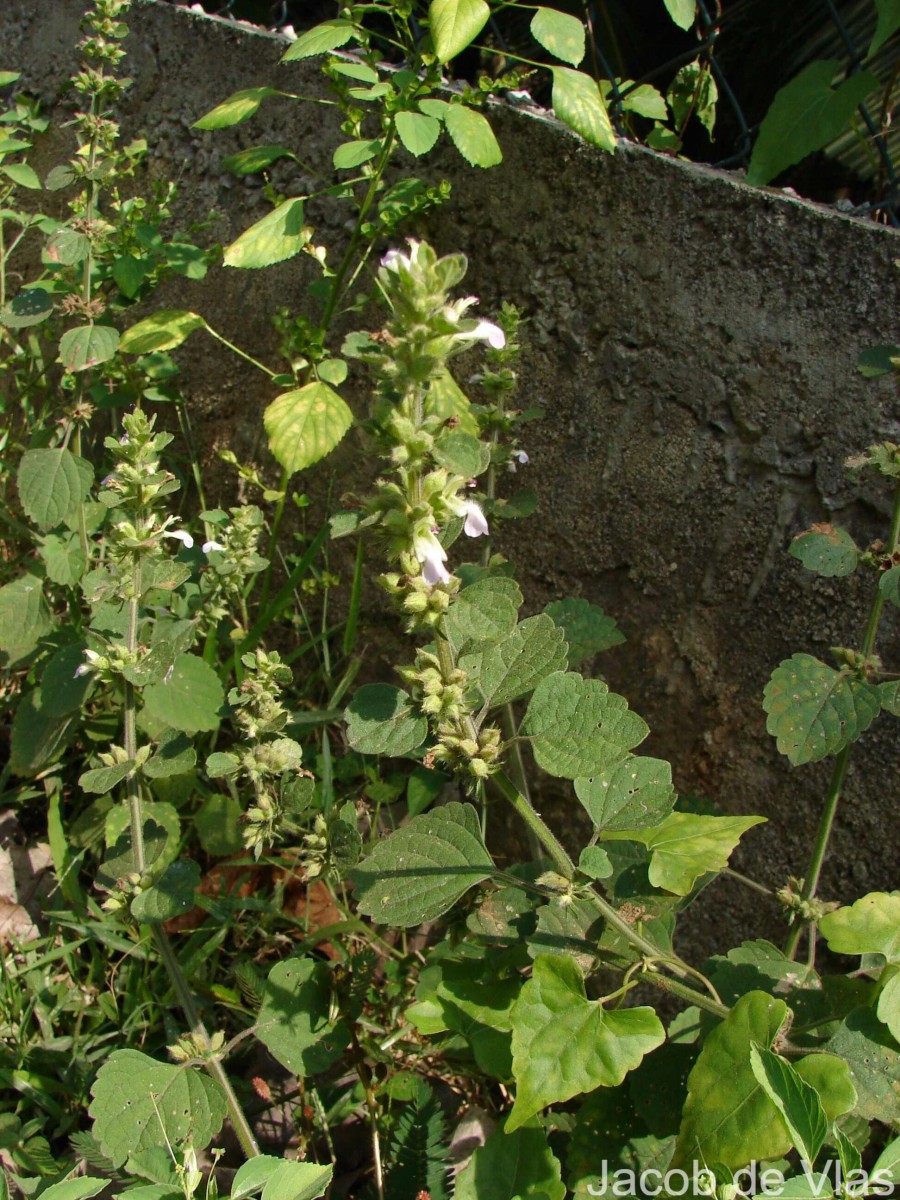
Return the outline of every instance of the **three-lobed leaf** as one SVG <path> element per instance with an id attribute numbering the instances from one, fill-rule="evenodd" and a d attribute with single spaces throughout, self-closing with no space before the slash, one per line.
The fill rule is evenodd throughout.
<path id="1" fill-rule="evenodd" d="M 517 1094 L 505 1128 L 512 1133 L 543 1109 L 599 1087 L 615 1087 L 639 1064 L 645 1055 L 665 1041 L 665 1031 L 653 1009 L 645 1007 L 605 1010 L 601 1001 L 588 1001 L 582 972 L 570 957 L 544 955 L 535 959 L 532 978 L 524 986 L 511 1012 L 513 1066 Z"/>
<path id="2" fill-rule="evenodd" d="M 352 412 L 336 391 L 320 380 L 314 380 L 299 389 L 282 394 L 265 409 L 264 424 L 269 440 L 269 448 L 279 463 L 292 475 L 320 461 L 340 442 L 352 423 Z"/>
<path id="3" fill-rule="evenodd" d="M 750 828 L 764 821 L 765 817 L 718 817 L 673 811 L 665 820 L 648 828 L 622 831 L 613 836 L 641 842 L 652 852 L 648 878 L 652 885 L 679 895 L 688 895 L 698 877 L 709 872 L 719 872 L 725 867 L 741 836 Z"/>
<path id="4" fill-rule="evenodd" d="M 401 927 L 409 927 L 433 920 L 442 915 L 468 890 L 491 875 L 495 868 L 483 842 L 477 811 L 469 804 L 452 802 L 414 818 L 377 843 L 352 874 L 357 890 L 359 911 L 381 923 Z"/>

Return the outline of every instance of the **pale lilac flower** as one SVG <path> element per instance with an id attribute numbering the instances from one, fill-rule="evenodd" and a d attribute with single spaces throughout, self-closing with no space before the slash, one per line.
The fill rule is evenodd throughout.
<path id="1" fill-rule="evenodd" d="M 524 450 L 519 449 L 512 451 L 511 459 L 508 465 L 508 470 L 512 473 L 516 473 L 517 469 L 516 463 L 518 462 L 521 465 L 527 465 L 530 461 L 527 453 Z"/>
<path id="2" fill-rule="evenodd" d="M 403 254 L 400 250 L 392 249 L 385 254 L 381 260 L 381 264 L 385 269 L 397 272 L 402 268 L 409 271 L 411 264 L 411 259 L 409 255 Z"/>
<path id="3" fill-rule="evenodd" d="M 465 514 L 464 533 L 470 537 L 478 537 L 489 533 L 488 522 L 481 507 L 474 501 L 466 501 L 464 504 Z"/>
<path id="4" fill-rule="evenodd" d="M 418 561 L 423 564 L 422 569 L 422 574 L 425 581 L 430 587 L 439 582 L 448 583 L 451 577 L 444 564 L 447 558 L 446 552 L 433 531 L 414 538 L 413 550 Z"/>
<path id="5" fill-rule="evenodd" d="M 226 547 L 214 540 L 209 540 L 202 545 L 202 552 L 206 555 L 213 551 L 220 552 L 225 552 Z"/>
<path id="6" fill-rule="evenodd" d="M 181 530 L 167 530 L 163 536 L 168 537 L 175 538 L 181 541 L 185 547 L 189 549 L 193 547 L 194 542 L 192 536 L 186 532 Z"/>
<path id="7" fill-rule="evenodd" d="M 500 350 L 506 346 L 506 338 L 502 329 L 494 323 L 481 320 L 470 336 L 476 339 L 484 341 L 493 349 Z"/>

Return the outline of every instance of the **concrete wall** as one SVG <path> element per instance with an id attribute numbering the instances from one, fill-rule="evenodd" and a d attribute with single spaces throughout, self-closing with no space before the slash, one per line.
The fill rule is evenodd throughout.
<path id="1" fill-rule="evenodd" d="M 773 192 L 750 189 L 735 178 L 627 147 L 612 159 L 583 145 L 548 118 L 503 110 L 493 117 L 505 162 L 488 173 L 469 168 L 450 149 L 402 170 L 452 180 L 452 201 L 429 222 L 426 233 L 442 252 L 463 249 L 472 262 L 467 286 L 481 297 L 485 315 L 505 297 L 528 315 L 520 401 L 547 408 L 546 420 L 529 427 L 527 482 L 541 496 L 538 516 L 506 528 L 504 550 L 518 563 L 530 607 L 570 594 L 599 603 L 618 618 L 629 642 L 603 658 L 603 669 L 655 731 L 643 749 L 672 758 L 680 789 L 710 797 L 732 813 L 765 813 L 770 822 L 751 834 L 736 863 L 774 887 L 805 867 L 829 765 L 792 771 L 765 732 L 759 697 L 773 666 L 796 650 L 826 655 L 830 645 L 859 644 L 865 587 L 815 579 L 786 555 L 791 536 L 816 520 L 846 523 L 860 543 L 886 532 L 887 500 L 879 488 L 848 481 L 842 461 L 878 439 L 900 437 L 896 391 L 892 381 L 863 382 L 853 368 L 860 349 L 896 338 L 897 234 Z M 182 181 L 180 209 L 195 219 L 217 210 L 211 236 L 225 243 L 267 210 L 258 187 L 234 181 L 221 167 L 222 157 L 246 145 L 284 141 L 303 161 L 276 169 L 277 185 L 290 194 L 329 182 L 336 126 L 331 109 L 277 100 L 239 130 L 204 135 L 189 128 L 196 118 L 237 89 L 268 83 L 309 96 L 322 94 L 314 68 L 276 65 L 284 46 L 275 38 L 146 0 L 132 13 L 127 68 L 136 80 L 124 107 L 126 127 L 150 139 L 155 173 Z M 823 892 L 842 898 L 897 883 L 897 722 L 884 716 L 858 746 L 838 820 Z M 301 260 L 262 273 L 215 272 L 204 285 L 168 289 L 165 304 L 197 309 L 230 336 L 270 359 L 274 341 L 267 315 L 277 303 L 302 308 L 310 272 Z M 194 337 L 184 356 L 195 426 L 206 456 L 228 443 L 243 455 L 259 444 L 260 412 L 271 396 L 258 377 Z M 24 68 L 27 82 L 52 103 L 69 69 L 80 0 L 6 0 L 2 18 L 7 65 Z M 692 939 L 700 948 L 778 928 L 775 911 L 731 881 L 721 881 Z M 324 240 L 341 239 L 346 212 L 310 206 Z M 560 829 L 581 818 L 550 788 L 544 808 Z M 883 650 L 888 661 L 899 662 L 896 610 L 889 612 Z M 349 442 L 338 459 L 352 473 L 338 484 L 350 489 L 357 444 Z M 220 472 L 222 500 L 231 482 Z"/>

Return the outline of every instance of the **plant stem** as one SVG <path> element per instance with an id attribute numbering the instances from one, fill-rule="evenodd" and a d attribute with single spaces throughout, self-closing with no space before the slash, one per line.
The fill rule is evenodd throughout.
<path id="1" fill-rule="evenodd" d="M 275 377 L 277 373 L 269 368 L 223 336 L 207 324 L 205 324 L 206 332 L 216 340 L 227 347 L 240 357 L 251 363 L 271 378 Z"/>
<path id="2" fill-rule="evenodd" d="M 835 758 L 823 812 L 821 818 L 808 870 L 805 876 L 800 898 L 807 903 L 815 896 L 830 838 L 853 743 L 848 743 Z M 860 653 L 865 661 L 873 654 L 884 602 L 884 593 L 876 587 L 868 618 Z M 895 488 L 887 554 L 895 554 L 900 546 L 900 482 Z M 786 938 L 785 955 L 792 960 L 795 956 L 800 939 L 807 926 L 799 916 Z M 814 937 L 814 926 L 810 931 L 810 936 Z"/>
<path id="3" fill-rule="evenodd" d="M 126 787 L 129 808 L 132 849 L 136 873 L 142 876 L 146 868 L 146 862 L 143 833 L 143 820 L 139 781 L 134 770 L 128 777 Z M 126 680 L 124 686 L 123 738 L 126 757 L 133 761 L 137 754 L 135 686 Z M 126 646 L 129 656 L 133 656 L 137 646 L 138 600 L 140 593 L 141 570 L 139 557 L 135 554 L 132 566 L 131 595 L 128 601 L 128 621 L 126 635 Z"/>
<path id="4" fill-rule="evenodd" d="M 193 1034 L 207 1046 L 211 1041 L 200 1015 L 171 942 L 160 924 L 152 924 L 153 936 L 181 1007 Z M 242 1109 L 222 1064 L 214 1056 L 204 1060 L 204 1067 L 223 1089 L 230 1120 L 245 1156 L 249 1159 L 261 1154 L 248 1121 Z"/>

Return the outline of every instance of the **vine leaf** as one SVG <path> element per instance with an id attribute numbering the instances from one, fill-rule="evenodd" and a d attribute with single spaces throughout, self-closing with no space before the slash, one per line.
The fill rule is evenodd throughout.
<path id="1" fill-rule="evenodd" d="M 789 553 L 800 561 L 806 569 L 824 577 L 840 577 L 848 575 L 854 571 L 857 565 L 859 552 L 851 536 L 843 529 L 827 524 L 819 524 L 793 538 Z"/>
<path id="2" fill-rule="evenodd" d="M 331 969 L 326 963 L 310 958 L 291 958 L 274 965 L 267 978 L 262 1005 L 258 1016 L 257 1033 L 259 1038 L 281 1064 L 300 1077 L 325 1071 L 339 1058 L 351 1040 L 348 1026 L 343 1018 L 335 1020 L 332 1014 L 332 982 Z"/>
<path id="3" fill-rule="evenodd" d="M 844 64 L 836 60 L 812 62 L 777 93 L 762 123 L 747 172 L 747 182 L 756 185 L 766 184 L 784 170 L 827 144 L 842 133 L 857 108 L 880 84 L 869 70 L 853 74 L 836 88 L 831 87 L 833 80 L 845 72 Z"/>
<path id="4" fill-rule="evenodd" d="M 62 523 L 86 497 L 94 480 L 94 469 L 88 461 L 63 448 L 39 448 L 26 451 L 22 457 L 17 474 L 17 487 L 24 512 L 45 532 Z"/>
<path id="5" fill-rule="evenodd" d="M 431 0 L 429 7 L 429 21 L 434 49 L 440 63 L 448 63 L 468 46 L 481 31 L 490 17 L 490 6 L 483 0 Z"/>
<path id="6" fill-rule="evenodd" d="M 278 263 L 297 255 L 309 241 L 312 234 L 312 228 L 303 224 L 303 197 L 296 197 L 284 201 L 264 217 L 251 226 L 224 250 L 223 265 L 245 269 L 257 269 Z"/>
<path id="7" fill-rule="evenodd" d="M 243 122 L 255 114 L 265 98 L 281 95 L 279 91 L 270 87 L 258 87 L 237 91 L 194 123 L 193 128 L 204 130 L 215 130 L 232 126 Z M 294 43 L 293 50 L 298 43 Z"/>
<path id="8" fill-rule="evenodd" d="M 535 689 L 522 728 L 531 737 L 534 754 L 539 765 L 551 774 L 572 779 L 591 776 L 614 765 L 648 735 L 649 729 L 641 718 L 630 711 L 624 698 L 610 691 L 600 680 L 586 680 L 576 673 L 554 672 L 542 680 Z"/>
<path id="9" fill-rule="evenodd" d="M 307 1162 L 294 1162 L 266 1155 L 258 1155 L 244 1163 L 236 1172 L 231 1186 L 230 1200 L 243 1200 L 261 1190 L 261 1200 L 314 1200 L 324 1194 L 331 1181 L 333 1168 L 331 1164 L 323 1165 Z"/>
<path id="10" fill-rule="evenodd" d="M 417 817 L 376 843 L 373 849 L 351 874 L 357 888 L 359 911 L 381 923 L 401 927 L 409 927 L 433 920 L 445 913 L 465 892 L 491 875 L 495 868 L 482 839 L 478 814 L 472 805 L 452 802 Z"/>
<path id="11" fill-rule="evenodd" d="M 176 658 L 172 667 L 161 682 L 150 685 L 143 690 L 144 711 L 167 728 L 179 729 L 189 733 L 218 729 L 224 697 L 222 685 L 214 669 L 196 655 L 182 654 Z"/>
<path id="12" fill-rule="evenodd" d="M 544 955 L 535 959 L 532 978 L 525 984 L 511 1012 L 513 1071 L 516 1082 L 516 1100 L 507 1120 L 506 1131 L 518 1129 L 544 1108 L 601 1087 L 615 1087 L 651 1051 L 665 1040 L 665 1030 L 651 1007 L 639 1007 L 608 1011 L 600 1001 L 587 1000 L 583 976 L 577 964 L 569 957 Z"/>
<path id="13" fill-rule="evenodd" d="M 320 461 L 340 442 L 352 423 L 352 411 L 334 390 L 321 381 L 312 381 L 301 388 L 282 394 L 265 409 L 264 422 L 271 452 L 290 475 Z"/>
<path id="14" fill-rule="evenodd" d="M 788 1011 L 784 1002 L 759 991 L 752 991 L 741 997 L 724 1020 L 708 1035 L 698 1058 L 688 1077 L 688 1093 L 672 1163 L 673 1168 L 699 1161 L 736 1168 L 756 1159 L 776 1158 L 787 1149 L 787 1134 L 779 1114 L 757 1081 L 750 1063 L 750 1050 L 753 1043 L 768 1048 L 784 1022 Z"/>
<path id="15" fill-rule="evenodd" d="M 598 84 L 590 75 L 570 68 L 552 67 L 552 105 L 558 119 L 590 143 L 610 153 L 615 151 L 616 135 Z"/>
<path id="16" fill-rule="evenodd" d="M 765 1047 L 754 1044 L 750 1050 L 751 1067 L 757 1081 L 781 1114 L 795 1147 L 800 1151 L 801 1159 L 810 1164 L 814 1163 L 828 1133 L 828 1120 L 816 1090 L 802 1078 L 790 1063 Z"/>
<path id="17" fill-rule="evenodd" d="M 195 329 L 208 328 L 203 318 L 197 314 L 187 310 L 162 310 L 138 322 L 127 330 L 122 336 L 119 349 L 125 352 L 140 355 L 178 348 Z"/>
<path id="18" fill-rule="evenodd" d="M 350 745 L 360 753 L 389 755 L 395 757 L 401 757 L 420 747 L 427 737 L 427 719 L 414 711 L 411 697 L 403 690 L 387 684 L 369 684 L 358 688 L 344 713 Z"/>
<path id="19" fill-rule="evenodd" d="M 819 929 L 832 951 L 843 954 L 856 955 L 875 953 L 884 955 L 888 962 L 900 964 L 900 893 L 873 892 L 862 897 L 850 906 L 843 906 L 827 914 L 820 920 Z"/>
<path id="20" fill-rule="evenodd" d="M 575 783 L 576 794 L 596 826 L 603 831 L 632 830 L 659 823 L 671 812 L 676 798 L 671 776 L 671 765 L 663 760 L 629 754 L 624 760 L 590 778 L 576 778 Z"/>
<path id="21" fill-rule="evenodd" d="M 860 736 L 879 712 L 880 703 L 877 689 L 844 672 L 834 670 L 808 654 L 795 654 L 777 667 L 765 689 L 763 707 L 768 714 L 767 731 L 777 738 L 777 747 L 795 766 L 820 760 L 841 750 Z"/>
<path id="22" fill-rule="evenodd" d="M 582 22 L 574 16 L 551 8 L 539 7 L 535 12 L 530 25 L 531 34 L 541 46 L 557 58 L 576 68 L 581 62 L 585 53 L 585 31 Z"/>
<path id="23" fill-rule="evenodd" d="M 93 1133 L 103 1152 L 118 1168 L 131 1156 L 159 1146 L 164 1136 L 174 1148 L 190 1140 L 194 1150 L 204 1149 L 221 1127 L 226 1109 L 224 1093 L 216 1081 L 193 1068 L 160 1063 L 134 1049 L 115 1050 L 101 1068 L 91 1090 L 93 1098 L 89 1111 L 94 1122 Z"/>
<path id="24" fill-rule="evenodd" d="M 900 3 L 896 0 L 876 0 L 876 5 L 878 16 L 875 32 L 868 50 L 869 57 L 875 54 L 887 41 L 900 26 Z"/>
<path id="25" fill-rule="evenodd" d="M 448 133 L 456 148 L 462 156 L 470 165 L 485 168 L 496 166 L 502 161 L 502 151 L 489 122 L 484 115 L 462 104 L 450 104 L 444 115 L 444 123 Z"/>
<path id="26" fill-rule="evenodd" d="M 625 639 L 619 630 L 614 619 L 606 614 L 602 608 L 583 599 L 566 599 L 549 603 L 544 611 L 563 629 L 568 647 L 568 667 L 573 670 L 589 657 L 623 643 Z"/>
<path id="27" fill-rule="evenodd" d="M 534 1122 L 510 1131 L 508 1121 L 490 1135 L 483 1145 L 477 1148 L 470 1162 L 457 1177 L 453 1200 L 564 1200 L 566 1189 L 561 1177 L 561 1166 L 548 1145 L 546 1132 Z"/>
<path id="28" fill-rule="evenodd" d="M 625 830 L 610 836 L 615 838 L 642 842 L 651 852 L 649 879 L 652 885 L 680 895 L 688 895 L 698 877 L 709 872 L 719 872 L 725 867 L 741 836 L 750 828 L 766 820 L 762 816 L 739 817 L 718 817 L 673 811 L 664 821 L 647 829 Z"/>

